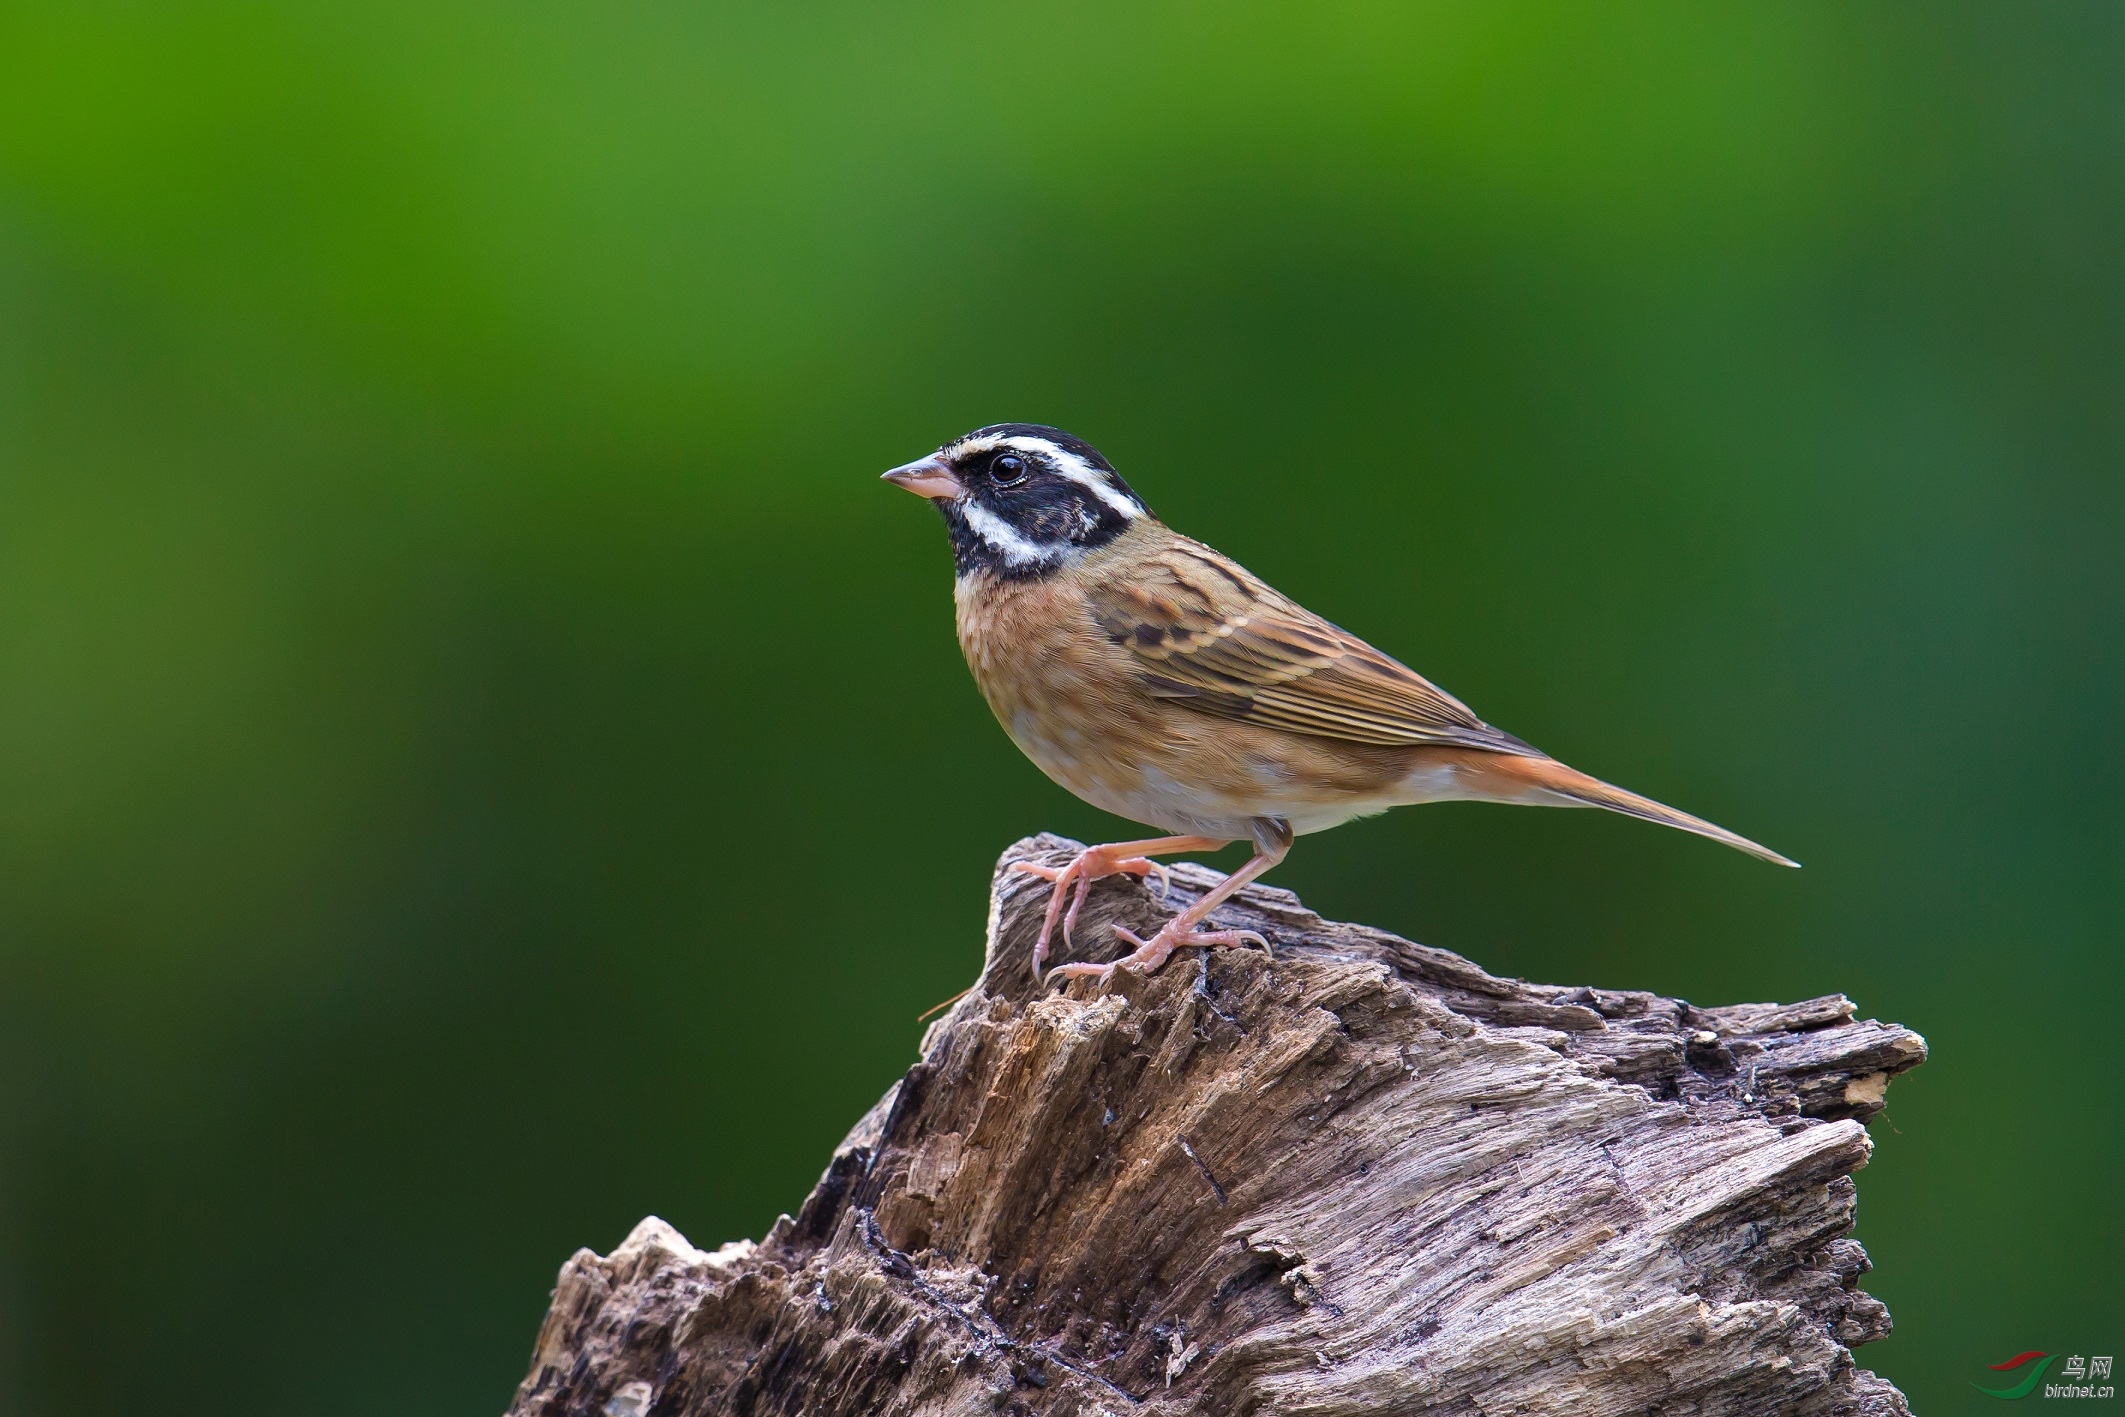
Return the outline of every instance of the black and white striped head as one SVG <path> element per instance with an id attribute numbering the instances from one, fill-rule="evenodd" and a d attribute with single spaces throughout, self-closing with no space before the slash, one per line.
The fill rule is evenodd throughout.
<path id="1" fill-rule="evenodd" d="M 886 472 L 884 479 L 935 502 L 947 522 L 959 575 L 981 570 L 1006 578 L 1034 578 L 1068 565 L 1087 552 L 1112 540 L 1151 514 L 1101 454 L 1085 442 L 1055 428 L 1030 424 L 998 424 L 979 429 L 941 447 L 934 455 Z"/>

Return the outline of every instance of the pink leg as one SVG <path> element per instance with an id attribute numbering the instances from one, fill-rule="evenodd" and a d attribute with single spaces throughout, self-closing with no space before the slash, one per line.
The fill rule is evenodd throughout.
<path id="1" fill-rule="evenodd" d="M 1208 931 L 1197 933 L 1195 929 L 1216 907 L 1285 858 L 1293 839 L 1288 829 L 1280 823 L 1257 823 L 1256 855 L 1186 911 L 1171 920 L 1147 941 L 1117 924 L 1115 933 L 1136 948 L 1130 955 L 1105 966 L 1080 962 L 1058 966 L 1052 974 L 1097 976 L 1103 984 L 1121 967 L 1148 975 L 1160 968 L 1178 947 L 1235 946 L 1252 942 L 1268 948 L 1266 939 L 1254 931 Z"/>
<path id="2" fill-rule="evenodd" d="M 1142 877 L 1157 873 L 1164 880 L 1166 868 L 1147 858 L 1152 855 L 1218 850 L 1230 841 L 1198 836 L 1172 836 L 1089 847 L 1063 867 L 1048 867 L 1026 862 L 1013 863 L 1013 870 L 1051 881 L 1054 886 L 1033 955 L 1033 972 L 1039 980 L 1059 916 L 1062 920 L 1065 943 L 1073 943 L 1072 932 L 1093 881 L 1114 874 L 1130 874 Z M 1063 902 L 1074 883 L 1076 891 L 1064 916 Z"/>

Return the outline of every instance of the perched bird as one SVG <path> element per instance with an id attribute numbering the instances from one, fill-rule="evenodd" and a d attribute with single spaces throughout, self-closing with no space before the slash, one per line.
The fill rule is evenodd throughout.
<path id="1" fill-rule="evenodd" d="M 1798 864 L 1721 827 L 1580 773 L 1493 726 L 1403 664 L 1302 607 L 1217 551 L 1166 528 L 1101 454 L 1080 439 L 1046 425 L 1000 424 L 981 428 L 882 476 L 931 502 L 942 512 L 954 553 L 958 640 L 981 691 L 1011 740 L 1051 778 L 1094 806 L 1172 834 L 1088 848 L 1062 868 L 1019 866 L 1054 883 L 1032 965 L 1039 976 L 1059 918 L 1067 941 L 1092 882 L 1108 875 L 1164 873 L 1151 858 L 1251 841 L 1253 857 L 1147 941 L 1117 926 L 1134 951 L 1111 965 L 1063 964 L 1055 973 L 1110 976 L 1116 967 L 1153 972 L 1179 947 L 1267 943 L 1253 932 L 1198 929 L 1222 901 L 1281 861 L 1295 838 L 1400 805 L 1451 800 L 1599 807 L 1695 833 L 1780 865 Z"/>

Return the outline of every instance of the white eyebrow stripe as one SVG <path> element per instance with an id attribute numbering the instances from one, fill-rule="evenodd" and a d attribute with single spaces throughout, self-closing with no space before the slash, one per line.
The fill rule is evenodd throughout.
<path id="1" fill-rule="evenodd" d="M 958 506 L 971 528 L 993 549 L 1014 565 L 1026 565 L 1042 563 L 1060 558 L 1067 548 L 1061 547 L 1044 547 L 1027 539 L 997 515 L 969 499 Z"/>
<path id="2" fill-rule="evenodd" d="M 1144 515 L 1144 507 L 1114 488 L 1099 469 L 1077 455 L 1047 440 L 1029 435 L 1019 435 L 994 441 L 990 446 L 1005 446 L 1040 455 L 1052 461 L 1058 474 L 1089 489 L 1113 510 L 1130 519 Z"/>

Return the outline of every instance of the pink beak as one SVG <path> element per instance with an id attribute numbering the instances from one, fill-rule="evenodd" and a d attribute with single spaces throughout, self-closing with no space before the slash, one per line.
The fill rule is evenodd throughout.
<path id="1" fill-rule="evenodd" d="M 884 480 L 915 494 L 933 500 L 957 499 L 965 490 L 952 470 L 935 456 L 931 456 L 889 470 L 881 476 Z"/>

